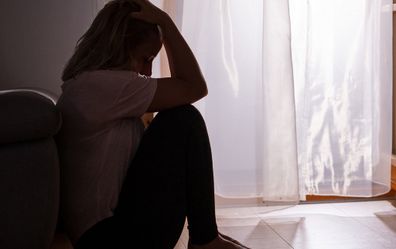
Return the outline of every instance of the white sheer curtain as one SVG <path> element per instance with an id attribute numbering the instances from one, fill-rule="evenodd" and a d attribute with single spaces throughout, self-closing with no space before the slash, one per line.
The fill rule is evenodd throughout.
<path id="1" fill-rule="evenodd" d="M 296 98 L 298 157 L 301 179 L 304 184 L 304 192 L 311 194 L 359 196 L 373 196 L 385 193 L 390 190 L 390 172 L 392 109 L 392 1 L 388 0 L 312 0 L 308 1 L 290 0 L 292 22 L 294 81 Z"/>
<path id="2" fill-rule="evenodd" d="M 205 1 L 184 1 L 182 31 L 197 56 L 209 86 L 209 94 L 198 106 L 206 119 L 212 146 L 215 172 L 216 194 L 226 197 L 263 197 L 267 201 L 297 201 L 299 197 L 295 118 L 293 79 L 291 57 L 289 10 L 287 0 L 267 1 L 239 1 L 207 0 Z"/>
<path id="3" fill-rule="evenodd" d="M 386 0 L 177 0 L 152 0 L 155 4 L 170 12 L 195 54 L 208 83 L 209 95 L 196 105 L 205 117 L 212 146 L 215 174 L 216 194 L 226 197 L 261 197 L 268 202 L 286 201 L 293 202 L 304 199 L 306 194 L 357 196 L 374 196 L 385 193 L 390 189 L 392 74 L 392 0 Z M 156 60 L 153 77 L 166 74 L 160 64 L 167 60 Z"/>
<path id="4" fill-rule="evenodd" d="M 209 94 L 198 106 L 206 119 L 212 146 L 215 173 L 216 193 L 221 196 L 232 197 L 249 197 L 264 196 L 266 200 L 274 201 L 283 200 L 298 200 L 298 187 L 293 88 L 290 43 L 290 34 L 287 1 L 239 1 L 205 0 L 203 1 L 184 1 L 182 31 L 195 53 L 208 82 Z"/>
<path id="5" fill-rule="evenodd" d="M 217 194 L 228 197 L 245 197 L 262 196 L 265 201 L 290 201 L 303 199 L 306 194 L 360 196 L 373 196 L 388 192 L 390 181 L 391 127 L 391 21 L 392 9 L 390 0 L 257 0 L 246 1 L 208 0 L 194 1 L 184 0 L 183 7 L 182 31 L 197 56 L 209 86 L 209 96 L 197 105 L 206 119 L 212 144 Z"/>

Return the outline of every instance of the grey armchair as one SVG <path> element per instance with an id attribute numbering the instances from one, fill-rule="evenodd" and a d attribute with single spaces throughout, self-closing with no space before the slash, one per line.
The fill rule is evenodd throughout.
<path id="1" fill-rule="evenodd" d="M 41 89 L 15 89 L 13 90 L 0 91 L 0 196 L 1 200 L 0 209 L 0 249 L 50 249 L 56 231 L 59 203 L 59 166 L 57 148 L 53 137 L 58 131 L 61 125 L 61 116 L 55 107 L 57 96 Z"/>

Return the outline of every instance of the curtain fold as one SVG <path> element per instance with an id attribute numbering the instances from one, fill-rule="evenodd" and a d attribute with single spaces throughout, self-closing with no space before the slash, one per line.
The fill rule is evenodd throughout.
<path id="1" fill-rule="evenodd" d="M 262 91 L 263 111 L 261 116 L 262 120 L 262 137 L 258 138 L 262 140 L 263 146 L 262 154 L 263 159 L 261 167 L 263 167 L 263 200 L 267 202 L 295 202 L 299 200 L 299 183 L 297 159 L 297 145 L 296 136 L 294 94 L 292 62 L 291 37 L 290 21 L 288 0 L 263 0 L 263 34 L 262 43 L 263 45 L 262 56 L 263 63 L 262 68 Z"/>
<path id="2" fill-rule="evenodd" d="M 262 1 L 241 1 L 204 0 L 200 1 L 184 1 L 182 32 L 197 58 L 208 84 L 209 94 L 205 99 L 196 104 L 204 116 L 206 121 L 211 142 L 213 154 L 216 193 L 221 196 L 234 197 L 251 197 L 262 196 L 263 184 L 263 158 L 262 143 L 264 135 L 261 120 L 263 94 L 262 89 L 262 31 L 263 5 Z"/>

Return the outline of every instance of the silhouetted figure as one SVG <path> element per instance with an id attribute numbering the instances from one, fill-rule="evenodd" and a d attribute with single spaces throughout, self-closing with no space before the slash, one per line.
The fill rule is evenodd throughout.
<path id="1" fill-rule="evenodd" d="M 207 95 L 207 86 L 194 55 L 169 16 L 146 0 L 114 0 L 107 4 L 99 13 L 88 30 L 80 40 L 63 73 L 62 94 L 57 105 L 63 116 L 63 126 L 57 138 L 61 163 L 61 216 L 64 227 L 76 248 L 139 248 L 173 248 L 177 242 L 187 217 L 189 232 L 189 248 L 246 248 L 234 240 L 218 232 L 216 222 L 211 151 L 205 123 L 201 115 L 191 104 Z M 152 62 L 164 44 L 170 65 L 171 77 L 155 79 L 151 78 Z M 159 112 L 148 127 L 144 128 L 141 117 L 145 112 Z"/>

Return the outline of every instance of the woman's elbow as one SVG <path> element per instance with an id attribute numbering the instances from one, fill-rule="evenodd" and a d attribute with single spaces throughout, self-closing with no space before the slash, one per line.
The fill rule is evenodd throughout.
<path id="1" fill-rule="evenodd" d="M 208 95 L 208 90 L 206 86 L 202 86 L 195 88 L 192 92 L 191 90 L 190 100 L 192 103 L 197 101 L 203 98 Z"/>
<path id="2" fill-rule="evenodd" d="M 208 89 L 206 85 L 205 85 L 202 90 L 202 98 L 207 96 L 208 94 Z"/>
<path id="3" fill-rule="evenodd" d="M 201 85 L 198 91 L 197 90 L 197 95 L 199 98 L 200 99 L 206 97 L 208 94 L 208 90 L 205 80 Z"/>

